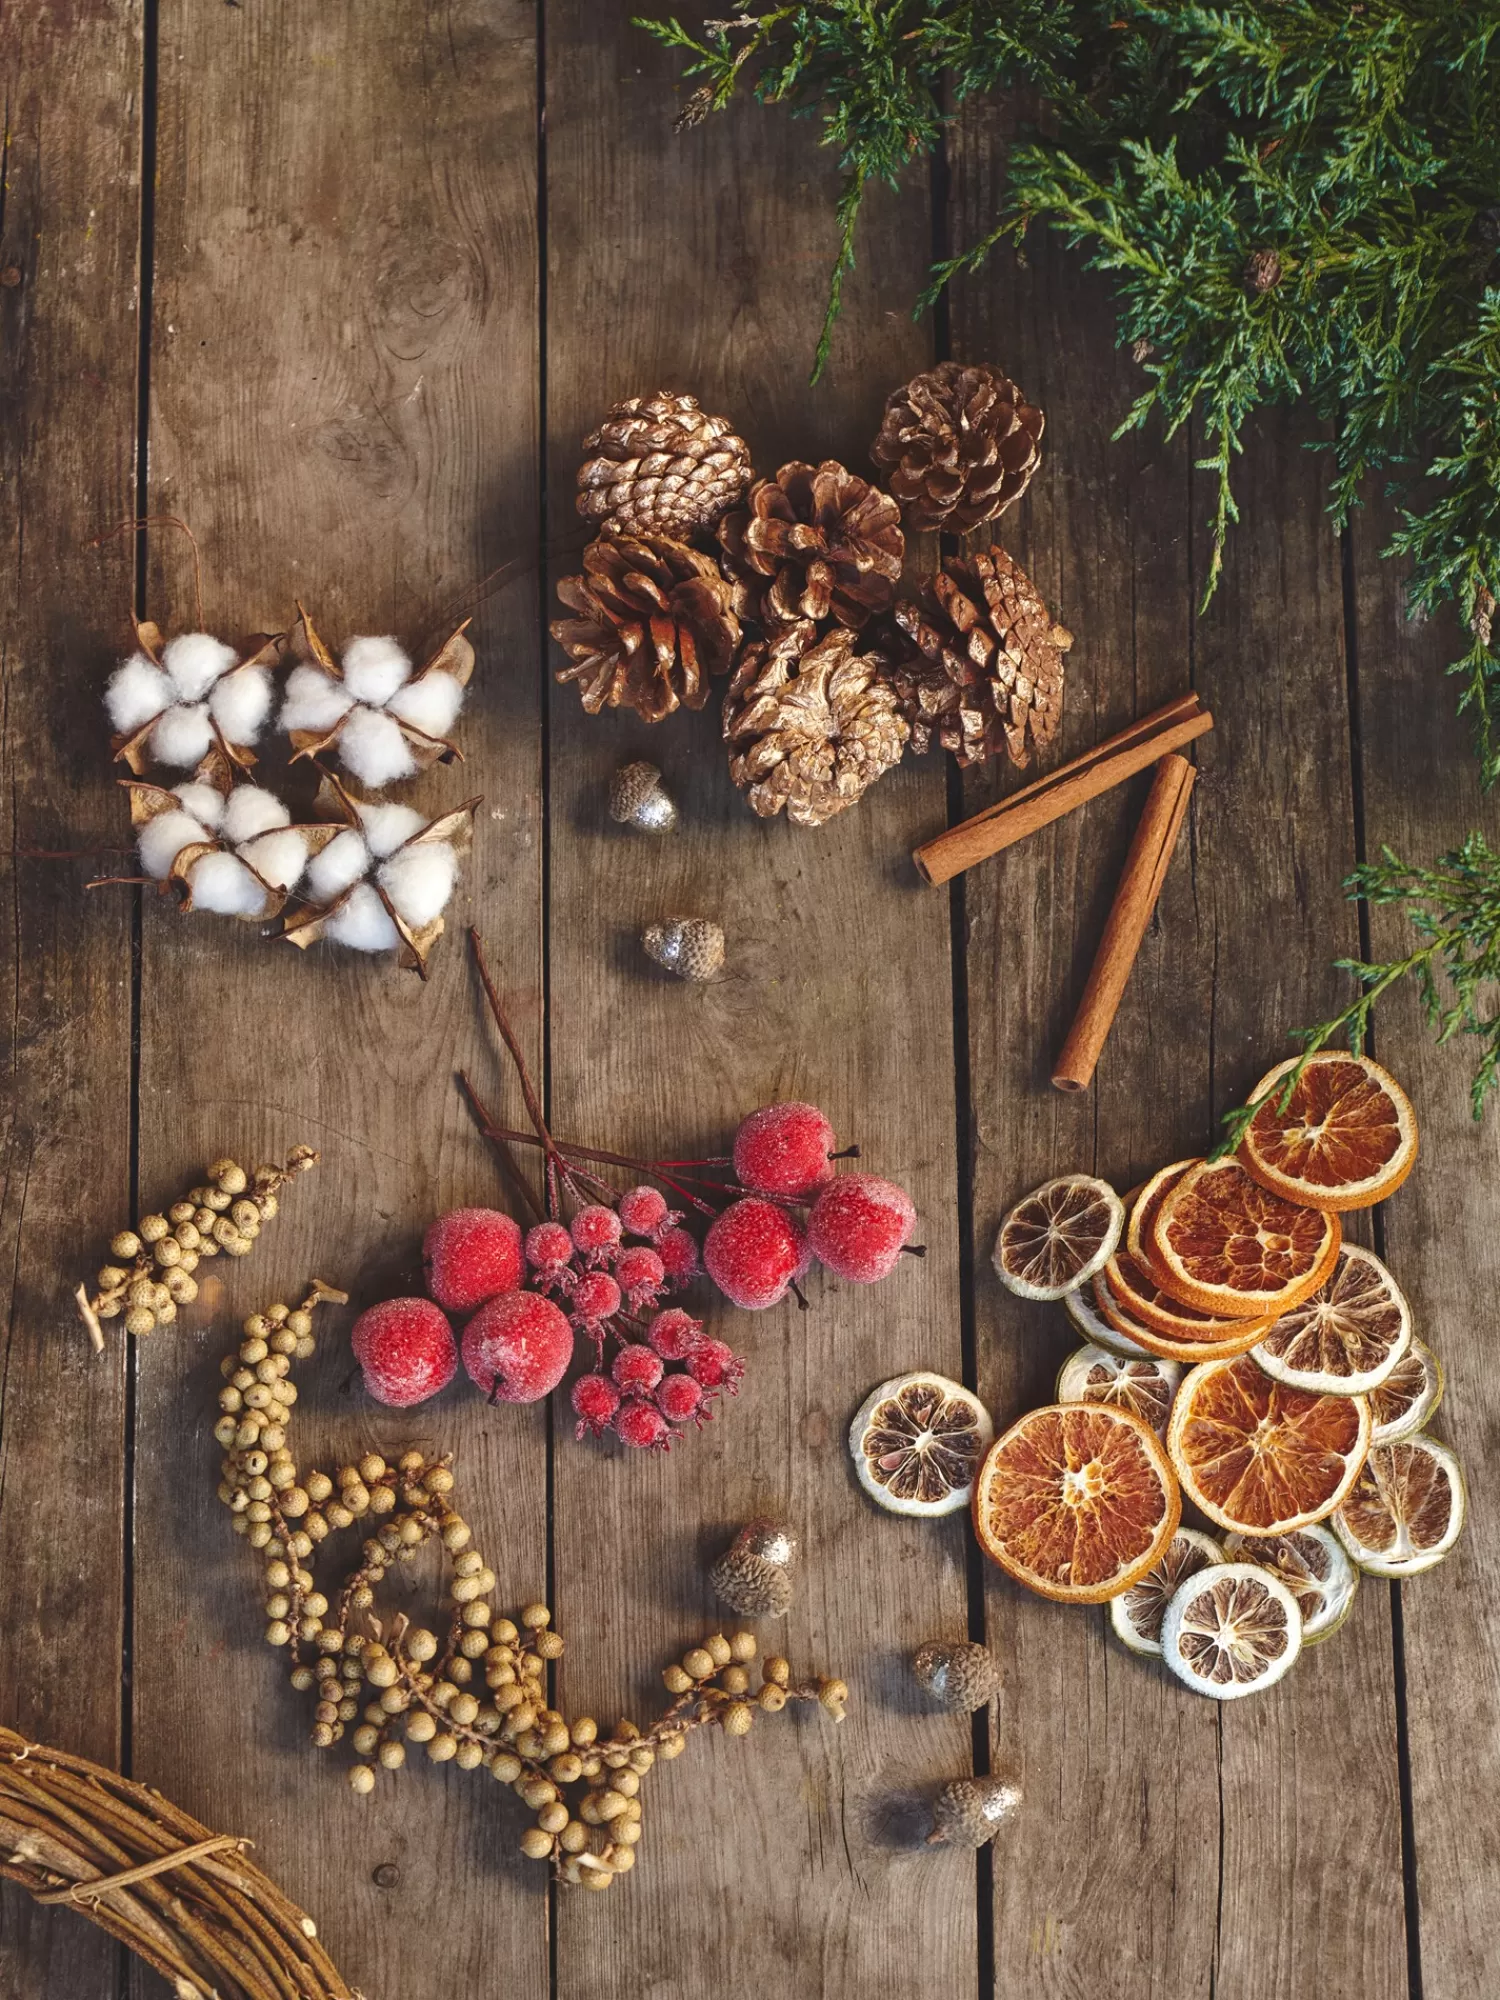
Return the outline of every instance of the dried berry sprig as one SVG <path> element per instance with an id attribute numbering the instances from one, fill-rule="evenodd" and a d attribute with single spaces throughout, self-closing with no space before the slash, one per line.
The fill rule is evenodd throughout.
<path id="1" fill-rule="evenodd" d="M 203 1181 L 162 1213 L 151 1212 L 110 1240 L 110 1261 L 98 1271 L 94 1296 L 80 1283 L 74 1296 L 96 1352 L 104 1350 L 103 1320 L 122 1318 L 126 1332 L 140 1337 L 174 1321 L 179 1307 L 197 1298 L 196 1270 L 201 1260 L 224 1254 L 237 1257 L 248 1253 L 263 1225 L 277 1215 L 279 1189 L 318 1162 L 319 1154 L 311 1146 L 294 1147 L 284 1166 L 261 1165 L 251 1171 L 227 1157 L 208 1167 Z"/>
<path id="2" fill-rule="evenodd" d="M 275 1304 L 246 1320 L 236 1354 L 225 1357 L 215 1436 L 225 1450 L 218 1492 L 240 1533 L 263 1559 L 267 1643 L 291 1654 L 291 1685 L 317 1697 L 311 1741 L 328 1749 L 352 1732 L 351 1787 L 361 1796 L 374 1790 L 378 1771 L 402 1768 L 410 1745 L 422 1746 L 430 1761 L 478 1769 L 511 1786 L 536 1818 L 519 1842 L 528 1857 L 550 1860 L 560 1883 L 604 1889 L 634 1865 L 642 1831 L 641 1782 L 659 1759 L 675 1759 L 699 1727 L 742 1737 L 760 1713 L 777 1713 L 792 1702 L 817 1703 L 835 1721 L 843 1720 L 848 1687 L 834 1676 L 794 1680 L 786 1659 L 768 1655 L 752 1682 L 757 1643 L 751 1632 L 712 1633 L 665 1671 L 668 1708 L 645 1730 L 624 1718 L 605 1736 L 592 1716 L 570 1721 L 547 1701 L 546 1670 L 566 1650 L 546 1604 L 527 1605 L 515 1619 L 494 1615 L 490 1601 L 496 1580 L 452 1499 L 455 1482 L 448 1460 L 408 1451 L 393 1464 L 374 1451 L 334 1473 L 300 1473 L 287 1439 L 296 1393 L 291 1366 L 314 1352 L 313 1314 L 320 1303 L 345 1297 L 319 1281 L 297 1309 Z M 376 1592 L 388 1571 L 433 1539 L 440 1542 L 452 1566 L 445 1633 L 377 1616 Z M 309 1565 L 316 1547 L 334 1532 L 368 1519 L 380 1522 L 333 1602 L 318 1586 Z"/>

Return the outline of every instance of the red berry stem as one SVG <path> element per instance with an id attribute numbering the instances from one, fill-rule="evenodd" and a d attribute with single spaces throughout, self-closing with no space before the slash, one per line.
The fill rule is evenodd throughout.
<path id="1" fill-rule="evenodd" d="M 533 1218 L 539 1221 L 544 1219 L 543 1209 L 511 1148 L 506 1135 L 492 1125 L 467 1073 L 461 1069 L 457 1074 L 457 1081 L 471 1108 L 482 1136 L 492 1145 L 498 1156 L 505 1175 Z"/>
<path id="2" fill-rule="evenodd" d="M 527 1111 L 532 1121 L 539 1142 L 547 1152 L 549 1163 L 555 1162 L 565 1181 L 568 1177 L 567 1164 L 560 1156 L 547 1124 L 521 1048 L 507 1017 L 484 956 L 482 942 L 477 928 L 471 926 L 468 933 L 475 963 L 492 1017 L 515 1066 Z"/>
<path id="3" fill-rule="evenodd" d="M 575 1181 L 582 1179 L 613 1197 L 615 1190 L 596 1176 L 578 1173 L 570 1164 L 575 1161 L 591 1161 L 615 1166 L 660 1182 L 703 1214 L 714 1215 L 719 1211 L 689 1188 L 659 1169 L 664 1164 L 637 1160 L 607 1150 L 590 1148 L 563 1141 L 543 1140 L 531 1134 L 493 1125 L 465 1074 L 460 1071 L 460 1081 L 469 1097 L 479 1122 L 482 1135 L 487 1139 L 525 1145 L 545 1145 L 554 1154 L 571 1189 Z M 727 1195 L 737 1196 L 741 1190 L 725 1186 L 722 1191 Z"/>

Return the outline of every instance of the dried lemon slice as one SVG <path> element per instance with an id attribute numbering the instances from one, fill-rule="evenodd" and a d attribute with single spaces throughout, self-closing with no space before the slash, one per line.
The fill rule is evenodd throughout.
<path id="1" fill-rule="evenodd" d="M 1372 1418 L 1371 1447 L 1397 1442 L 1424 1428 L 1441 1402 L 1445 1386 L 1442 1368 L 1435 1354 L 1415 1335 L 1394 1369 L 1369 1396 Z"/>
<path id="2" fill-rule="evenodd" d="M 1314 1392 L 1357 1394 L 1375 1389 L 1392 1374 L 1411 1342 L 1411 1316 L 1406 1300 L 1383 1262 L 1366 1248 L 1348 1243 L 1341 1246 L 1333 1271 L 1320 1288 L 1300 1304 L 1282 1315 L 1253 1350 L 1256 1361 L 1275 1379 Z"/>
<path id="3" fill-rule="evenodd" d="M 972 1392 L 961 1384 L 935 1373 L 915 1372 L 883 1382 L 870 1393 L 852 1421 L 848 1443 L 861 1486 L 879 1505 L 895 1513 L 932 1516 L 955 1512 L 968 1505 L 976 1473 L 993 1436 L 992 1420 Z"/>
<path id="4" fill-rule="evenodd" d="M 1146 1354 L 1148 1350 L 1105 1316 L 1104 1274 L 1102 1270 L 1084 1283 L 1065 1294 L 1061 1303 L 1074 1327 L 1085 1340 L 1117 1354 L 1134 1357 Z"/>
<path id="5" fill-rule="evenodd" d="M 1162 1625 L 1162 1655 L 1168 1667 L 1191 1689 L 1220 1701 L 1241 1698 L 1271 1686 L 1287 1672 L 1300 1653 L 1302 1619 L 1294 1594 L 1278 1576 L 1251 1563 L 1226 1563 L 1205 1568 L 1182 1585 L 1169 1603 Z"/>
<path id="6" fill-rule="evenodd" d="M 993 1250 L 993 1265 L 1003 1284 L 1021 1297 L 1049 1301 L 1058 1300 L 1093 1276 L 1114 1252 L 1124 1228 L 1125 1208 L 1118 1194 L 1105 1182 L 1092 1176 L 1072 1174 L 1053 1179 L 1024 1198 L 1004 1217 Z"/>
<path id="7" fill-rule="evenodd" d="M 1358 1479 L 1332 1520 L 1340 1540 L 1359 1567 L 1378 1576 L 1402 1578 L 1430 1569 L 1451 1550 L 1463 1527 L 1466 1509 L 1465 1487 L 1459 1462 L 1451 1449 L 1423 1434 L 1370 1451 Z"/>
<path id="8" fill-rule="evenodd" d="M 1084 1401 L 1114 1404 L 1140 1418 L 1161 1437 L 1165 1430 L 1182 1371 L 1181 1365 L 1149 1355 L 1129 1359 L 1092 1344 L 1079 1349 L 1066 1359 L 1058 1375 L 1055 1396 L 1059 1403 Z"/>
<path id="9" fill-rule="evenodd" d="M 1303 1644 L 1312 1645 L 1338 1631 L 1352 1610 L 1360 1575 L 1334 1533 L 1325 1526 L 1316 1524 L 1278 1537 L 1257 1537 L 1234 1532 L 1226 1537 L 1225 1550 L 1232 1561 L 1253 1563 L 1279 1576 L 1296 1597 L 1302 1616 Z"/>
<path id="10" fill-rule="evenodd" d="M 1165 1553 L 1144 1577 L 1108 1603 L 1112 1629 L 1128 1649 L 1142 1655 L 1161 1656 L 1161 1632 L 1167 1606 L 1184 1581 L 1211 1565 L 1222 1564 L 1225 1558 L 1222 1546 L 1203 1531 L 1179 1525 Z"/>

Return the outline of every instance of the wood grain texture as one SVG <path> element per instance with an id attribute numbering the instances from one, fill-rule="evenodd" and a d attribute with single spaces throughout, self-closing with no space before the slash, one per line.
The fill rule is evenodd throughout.
<path id="1" fill-rule="evenodd" d="M 132 580 L 128 554 L 90 549 L 90 539 L 133 511 L 141 44 L 139 7 L 126 1 L 71 10 L 5 9 L 0 24 L 0 530 L 0 784 L 4 821 L 0 984 L 6 1070 L 0 1114 L 0 1722 L 105 1760 L 119 1756 L 120 1713 L 114 1685 L 122 1625 L 125 1386 L 121 1349 L 96 1360 L 70 1306 L 71 1287 L 100 1263 L 129 1206 L 132 891 L 85 889 L 93 874 L 116 872 L 106 848 L 121 835 L 98 698 L 112 653 L 128 631 Z M 0 1892 L 0 1993 L 36 2000 L 70 2000 L 113 1988 L 117 1949 L 63 1911 L 44 1912 L 11 1888 Z"/>
<path id="2" fill-rule="evenodd" d="M 1495 1885 L 1500 1876 L 1500 1829 L 1493 1806 L 1500 1755 L 1500 1643 L 1485 1608 L 1500 1570 L 1500 1529 L 1487 1491 L 1487 1465 L 1500 1432 L 1500 1405 L 1491 1364 L 1499 1328 L 1494 1190 L 1500 1181 L 1500 1122 L 1493 1100 L 1483 1125 L 1473 1123 L 1466 1094 L 1475 1050 L 1462 1039 L 1435 1047 L 1412 992 L 1397 989 L 1379 1006 L 1373 1051 L 1408 1088 L 1420 1119 L 1421 1153 L 1413 1175 L 1381 1211 L 1383 1252 L 1411 1302 L 1417 1331 L 1438 1354 L 1446 1373 L 1446 1396 L 1430 1428 L 1458 1451 L 1470 1481 L 1470 1512 L 1462 1540 L 1444 1565 L 1399 1587 L 1422 1985 L 1428 2000 L 1486 2000 L 1500 1987 L 1500 1932 L 1496 1925 Z M 1359 717 L 1367 846 L 1373 855 L 1386 843 L 1411 864 L 1430 863 L 1477 827 L 1497 844 L 1495 803 L 1482 795 L 1465 723 L 1456 714 L 1457 683 L 1440 678 L 1463 645 L 1449 619 L 1418 628 L 1405 617 L 1401 569 L 1377 556 L 1393 524 L 1381 509 L 1353 527 Z M 1394 909 L 1370 911 L 1372 956 L 1404 956 L 1414 945 L 1409 922 Z"/>
<path id="3" fill-rule="evenodd" d="M 140 1354 L 136 1769 L 201 1817 L 256 1838 L 259 1858 L 310 1911 L 347 1978 L 373 1995 L 430 1990 L 436 1956 L 450 1990 L 545 1990 L 545 1896 L 512 1847 L 516 1805 L 486 1776 L 413 1765 L 361 1802 L 346 1787 L 347 1748 L 319 1756 L 305 1741 L 312 1717 L 263 1643 L 253 1564 L 214 1500 L 217 1366 L 244 1314 L 320 1275 L 351 1290 L 355 1308 L 420 1286 L 420 1232 L 447 1205 L 495 1196 L 498 1182 L 452 1085 L 458 1063 L 489 1073 L 488 1045 L 463 941 L 466 917 L 486 927 L 531 1045 L 539 1022 L 539 734 L 533 584 L 492 601 L 475 627 L 479 663 L 460 731 L 466 765 L 434 769 L 401 792 L 432 812 L 483 792 L 477 835 L 426 985 L 382 959 L 263 943 L 253 927 L 150 911 L 143 960 L 142 1189 L 164 1199 L 225 1151 L 267 1158 L 304 1139 L 324 1154 L 242 1267 L 211 1267 L 221 1299 Z M 442 635 L 447 610 L 500 561 L 534 553 L 537 515 L 534 17 L 529 6 L 478 0 L 417 12 L 397 1 L 204 9 L 175 1 L 162 9 L 159 206 L 151 478 L 153 507 L 188 517 L 203 542 L 209 620 L 276 630 L 303 598 L 332 644 L 361 632 L 396 632 L 412 651 Z M 541 1412 L 488 1412 L 463 1378 L 421 1412 L 380 1411 L 349 1381 L 348 1318 L 331 1315 L 297 1410 L 314 1463 L 435 1442 L 454 1451 L 465 1511 L 499 1578 L 498 1604 L 530 1601 L 545 1582 L 545 1428 Z M 166 545 L 152 568 L 151 608 L 164 619 L 184 606 L 178 550 Z M 414 1579 L 413 1612 L 431 1603 L 436 1567 Z"/>
<path id="4" fill-rule="evenodd" d="M 856 1491 L 843 1434 L 869 1385 L 915 1365 L 960 1372 L 951 996 L 946 902 L 919 887 L 907 857 L 917 832 L 943 814 L 943 776 L 935 763 L 905 767 L 820 831 L 756 821 L 728 783 L 716 708 L 651 729 L 617 717 L 588 720 L 568 687 L 552 703 L 552 1083 L 558 1133 L 612 1146 L 723 1154 L 741 1115 L 779 1097 L 813 1098 L 863 1150 L 863 1165 L 912 1189 L 929 1251 L 869 1291 L 814 1275 L 808 1315 L 788 1304 L 754 1316 L 714 1304 L 711 1317 L 747 1361 L 746 1385 L 709 1428 L 660 1461 L 574 1444 L 558 1425 L 555 1547 L 568 1705 L 645 1717 L 662 1701 L 659 1669 L 719 1622 L 703 1569 L 754 1511 L 786 1511 L 807 1537 L 803 1584 L 789 1620 L 762 1626 L 766 1645 L 850 1681 L 850 1718 L 837 1732 L 817 1718 L 761 1718 L 748 1741 L 695 1745 L 651 1783 L 640 1868 L 611 1896 L 559 1904 L 558 1983 L 561 1994 L 819 1993 L 832 1999 L 921 1982 L 924 1991 L 969 1991 L 976 1955 L 973 1863 L 909 1850 L 912 1791 L 971 1768 L 967 1725 L 922 1711 L 905 1660 L 922 1637 L 965 1632 L 964 1522 L 918 1523 L 882 1515 Z M 570 530 L 579 439 L 613 397 L 680 385 L 737 421 L 761 470 L 830 453 L 863 468 L 885 395 L 927 357 L 926 335 L 907 316 L 927 255 L 921 189 L 900 205 L 874 198 L 827 382 L 806 388 L 831 249 L 831 172 L 802 129 L 749 107 L 678 140 L 670 132 L 670 65 L 618 17 L 572 0 L 548 8 L 549 490 L 554 535 Z M 692 912 L 718 916 L 729 935 L 725 976 L 696 989 L 655 972 L 635 942 L 643 921 Z M 610 770 L 639 754 L 657 761 L 683 812 L 680 832 L 655 842 L 610 826 L 604 807 Z M 892 1940 L 918 1943 L 920 1973 L 892 1975 Z"/>

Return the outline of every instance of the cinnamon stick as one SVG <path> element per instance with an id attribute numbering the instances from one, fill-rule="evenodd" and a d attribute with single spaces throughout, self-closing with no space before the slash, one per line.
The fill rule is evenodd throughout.
<path id="1" fill-rule="evenodd" d="M 1076 1015 L 1054 1068 L 1053 1086 L 1072 1093 L 1087 1088 L 1110 1030 L 1142 940 L 1158 900 L 1186 812 L 1196 774 L 1190 761 L 1174 753 L 1160 760 Z"/>
<path id="2" fill-rule="evenodd" d="M 927 883 L 937 885 L 1023 839 L 1212 729 L 1214 720 L 1195 692 L 1173 701 L 1045 777 L 916 848 L 913 862 Z"/>

